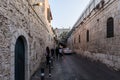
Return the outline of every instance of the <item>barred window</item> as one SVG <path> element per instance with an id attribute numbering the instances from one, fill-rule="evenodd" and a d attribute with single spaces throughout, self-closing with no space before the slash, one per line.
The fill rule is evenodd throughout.
<path id="1" fill-rule="evenodd" d="M 88 43 L 89 41 L 89 31 L 88 29 L 86 35 L 87 33 L 86 37 Z"/>
<path id="2" fill-rule="evenodd" d="M 114 20 L 111 16 L 109 19 L 108 17 L 107 24 L 107 38 L 115 37 L 114 36 Z"/>

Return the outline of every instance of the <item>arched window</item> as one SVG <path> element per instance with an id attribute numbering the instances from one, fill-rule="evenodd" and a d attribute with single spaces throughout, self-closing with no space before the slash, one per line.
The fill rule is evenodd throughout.
<path id="1" fill-rule="evenodd" d="M 114 20 L 111 16 L 109 19 L 108 17 L 107 24 L 107 38 L 114 37 Z"/>

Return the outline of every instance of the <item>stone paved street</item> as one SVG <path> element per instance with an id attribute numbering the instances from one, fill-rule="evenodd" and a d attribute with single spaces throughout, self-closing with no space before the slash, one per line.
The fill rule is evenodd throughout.
<path id="1" fill-rule="evenodd" d="M 50 78 L 48 78 L 48 69 L 45 70 L 46 74 L 46 79 L 44 80 L 120 80 L 120 72 L 117 72 L 109 68 L 103 64 L 102 64 L 99 62 L 94 62 L 88 59 L 84 58 L 79 55 L 73 54 L 75 55 L 65 55 L 64 58 L 57 60 L 54 61 L 54 68 L 52 70 L 52 77 Z M 38 70 L 38 71 L 32 78 L 32 80 L 40 80 L 40 70 Z"/>

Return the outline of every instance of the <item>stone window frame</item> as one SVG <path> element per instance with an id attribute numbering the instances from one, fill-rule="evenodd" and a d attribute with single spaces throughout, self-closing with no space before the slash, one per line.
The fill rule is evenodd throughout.
<path id="1" fill-rule="evenodd" d="M 106 32 L 106 36 L 107 38 L 111 38 L 114 37 L 114 18 L 113 17 L 109 17 L 107 20 L 106 24 L 107 24 Z"/>

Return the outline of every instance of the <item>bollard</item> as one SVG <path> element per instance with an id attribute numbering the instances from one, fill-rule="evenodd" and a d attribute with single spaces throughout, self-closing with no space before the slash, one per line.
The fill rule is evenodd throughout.
<path id="1" fill-rule="evenodd" d="M 51 60 L 49 60 L 49 77 L 51 77 Z"/>
<path id="2" fill-rule="evenodd" d="M 45 77 L 44 68 L 41 68 L 41 80 L 45 80 L 44 77 Z"/>
<path id="3" fill-rule="evenodd" d="M 53 68 L 53 57 L 51 57 L 50 62 L 50 68 Z"/>

